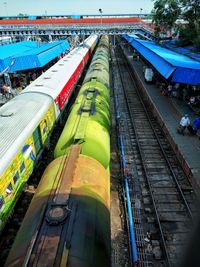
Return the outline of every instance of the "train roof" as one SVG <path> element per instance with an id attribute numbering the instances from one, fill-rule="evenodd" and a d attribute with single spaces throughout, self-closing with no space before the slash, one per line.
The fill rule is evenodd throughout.
<path id="1" fill-rule="evenodd" d="M 14 157 L 22 147 L 25 142 L 32 133 L 37 126 L 39 122 L 47 111 L 52 103 L 52 99 L 48 96 L 42 95 L 38 97 L 39 94 L 31 93 L 29 94 L 22 94 L 16 97 L 4 105 L 0 109 L 0 163 L 1 161 L 0 176 L 1 176 L 14 158 Z"/>
<path id="2" fill-rule="evenodd" d="M 89 46 L 93 45 L 94 42 L 98 39 L 98 35 L 94 34 L 93 34 L 87 38 L 81 45 L 91 45 Z"/>
<path id="3" fill-rule="evenodd" d="M 93 45 L 97 38 L 97 35 L 92 35 L 83 42 L 80 47 L 78 47 L 71 51 L 71 52 L 61 59 L 44 73 L 24 89 L 22 93 L 33 92 L 38 92 L 49 95 L 50 96 L 55 100 L 66 84 L 69 79 L 71 78 L 77 67 L 81 62 L 86 54 L 89 48 Z"/>
<path id="4" fill-rule="evenodd" d="M 84 49 L 84 51 L 80 48 L 77 49 L 60 60 L 54 65 L 34 81 L 23 90 L 22 93 L 33 92 L 38 92 L 43 93 L 49 95 L 55 100 L 75 71 L 78 65 L 79 65 L 83 58 L 83 53 L 87 49 Z"/>

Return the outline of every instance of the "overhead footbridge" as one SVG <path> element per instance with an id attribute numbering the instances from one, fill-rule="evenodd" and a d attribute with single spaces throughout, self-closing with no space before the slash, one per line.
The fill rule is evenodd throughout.
<path id="1" fill-rule="evenodd" d="M 27 18 L 23 19 L 17 18 L 0 19 L 0 36 L 11 36 L 15 37 L 17 36 L 54 35 L 60 36 L 61 35 L 72 35 L 79 34 L 83 35 L 98 34 L 109 34 L 113 35 L 120 34 L 133 34 L 140 30 L 144 30 L 147 34 L 152 35 L 153 33 L 152 29 L 147 26 L 139 17 L 95 17 L 91 18 L 80 18 L 76 19 L 70 18 L 53 18 L 29 19 Z"/>

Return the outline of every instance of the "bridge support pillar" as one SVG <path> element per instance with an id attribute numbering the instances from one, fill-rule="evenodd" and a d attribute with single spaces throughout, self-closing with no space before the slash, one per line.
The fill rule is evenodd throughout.
<path id="1" fill-rule="evenodd" d="M 49 42 L 52 42 L 52 37 L 53 36 L 49 35 Z"/>

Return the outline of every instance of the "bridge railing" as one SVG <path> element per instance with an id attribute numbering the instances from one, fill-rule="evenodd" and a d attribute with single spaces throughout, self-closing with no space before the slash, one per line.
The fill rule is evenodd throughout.
<path id="1" fill-rule="evenodd" d="M 122 28 L 128 28 L 132 27 L 135 28 L 142 27 L 142 24 L 138 23 L 136 24 L 135 22 L 134 24 L 130 23 L 123 24 L 119 24 L 115 23 L 117 24 L 86 24 L 84 25 L 80 24 L 72 25 L 58 24 L 54 25 L 50 24 L 40 25 L 42 24 L 29 25 L 25 24 L 19 25 L 0 25 L 0 29 L 4 30 L 15 29 L 13 30 L 24 29 L 36 29 L 34 28 L 43 29 L 58 29 L 62 28 L 69 29 L 74 29 L 81 28 L 79 29 L 92 28 L 103 28 L 101 27 L 108 28 L 117 28 L 115 27 Z"/>
<path id="2" fill-rule="evenodd" d="M 93 33 L 100 34 L 131 34 L 136 33 L 137 30 L 143 30 L 148 34 L 153 36 L 153 31 L 150 31 L 150 29 L 146 28 L 144 24 L 140 23 L 131 23 L 121 24 L 115 23 L 111 24 L 102 24 L 79 24 L 71 25 L 57 24 L 51 25 L 53 24 L 39 25 L 0 25 L 0 36 L 24 36 L 31 35 L 29 36 L 40 35 L 70 35 L 79 34 L 88 35 Z"/>

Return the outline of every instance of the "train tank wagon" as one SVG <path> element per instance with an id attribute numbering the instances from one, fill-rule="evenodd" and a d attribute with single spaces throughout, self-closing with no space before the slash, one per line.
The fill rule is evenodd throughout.
<path id="1" fill-rule="evenodd" d="M 109 73 L 102 72 L 102 68 L 101 65 L 96 69 L 92 71 L 89 67 L 89 77 L 86 75 L 83 86 L 82 86 L 78 96 L 76 102 L 73 106 L 65 127 L 57 144 L 55 150 L 55 157 L 67 154 L 71 145 L 74 144 L 81 144 L 81 153 L 85 155 L 92 156 L 102 164 L 107 169 L 109 168 L 110 154 L 110 124 L 109 101 Z M 108 37 L 104 36 L 100 41 L 93 59 L 91 65 L 94 66 L 95 62 L 99 62 L 99 56 L 95 60 L 96 53 L 98 56 L 98 51 L 104 49 L 104 58 L 107 59 L 107 68 L 109 71 L 109 50 L 108 46 L 102 45 Z"/>
<path id="2" fill-rule="evenodd" d="M 78 47 L 73 50 L 68 54 L 61 59 L 44 73 L 23 90 L 22 93 L 36 92 L 42 94 L 50 96 L 54 99 L 54 103 L 56 114 L 56 118 L 58 118 L 62 112 L 63 109 L 67 104 L 75 86 L 81 75 L 85 66 L 87 63 L 97 43 L 98 39 L 97 35 L 91 35 Z"/>
<path id="3" fill-rule="evenodd" d="M 41 180 L 36 193 L 33 199 L 25 217 L 6 262 L 5 267 L 32 266 L 46 266 L 87 267 L 91 266 L 102 267 L 110 267 L 110 261 L 110 183 L 108 173 L 99 162 L 90 157 L 80 154 L 81 147 L 78 144 L 71 147 L 68 157 L 67 155 L 56 159 L 48 166 Z"/>
<path id="4" fill-rule="evenodd" d="M 110 83 L 109 80 L 109 40 L 108 36 L 103 36 L 96 51 L 86 76 L 84 80 L 84 84 L 92 80 L 92 79 L 96 79 L 99 82 L 103 84 L 108 88 Z"/>
<path id="5" fill-rule="evenodd" d="M 1 107 L 0 112 L 0 160 L 1 164 L 0 173 L 0 231 L 2 230 L 24 186 L 33 170 L 36 162 L 40 155 L 42 150 L 46 143 L 55 121 L 55 115 L 52 98 L 42 95 L 39 98 L 37 94 L 32 93 L 21 95 L 16 97 Z"/>

